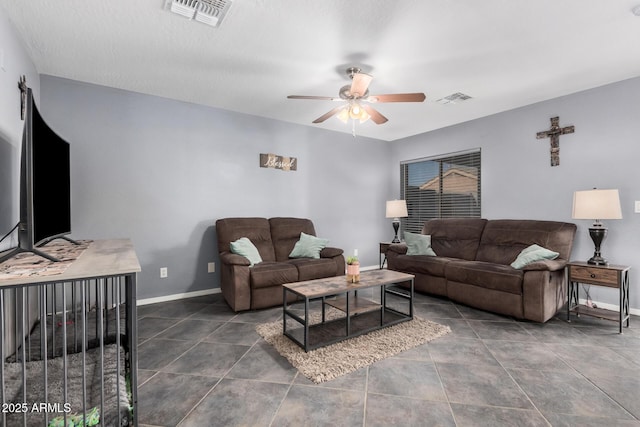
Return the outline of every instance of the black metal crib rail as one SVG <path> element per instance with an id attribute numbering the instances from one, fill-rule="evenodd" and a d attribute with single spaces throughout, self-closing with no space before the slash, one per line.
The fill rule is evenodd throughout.
<path id="1" fill-rule="evenodd" d="M 66 282 L 51 282 L 1 287 L 0 292 L 0 361 L 0 421 L 3 426 L 44 426 L 91 425 L 114 426 L 137 425 L 137 353 L 135 275 L 88 278 Z"/>

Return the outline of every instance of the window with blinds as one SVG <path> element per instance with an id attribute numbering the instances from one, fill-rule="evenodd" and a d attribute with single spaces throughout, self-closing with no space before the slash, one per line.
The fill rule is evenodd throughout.
<path id="1" fill-rule="evenodd" d="M 408 217 L 401 220 L 403 230 L 417 233 L 421 232 L 424 221 L 435 218 L 466 217 L 481 217 L 481 151 L 475 150 L 422 159 L 401 162 L 401 198 L 406 200 L 408 212 Z"/>

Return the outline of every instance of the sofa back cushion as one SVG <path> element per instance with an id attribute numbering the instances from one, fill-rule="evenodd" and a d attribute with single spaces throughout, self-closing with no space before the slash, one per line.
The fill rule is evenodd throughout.
<path id="1" fill-rule="evenodd" d="M 308 219 L 284 217 L 275 217 L 269 219 L 269 221 L 275 254 L 276 261 L 285 261 L 289 259 L 289 255 L 300 238 L 301 231 L 308 235 L 316 236 L 315 230 L 312 221 Z"/>
<path id="2" fill-rule="evenodd" d="M 559 259 L 569 260 L 576 229 L 575 224 L 562 222 L 529 220 L 489 220 L 484 229 L 477 255 L 475 260 L 508 265 L 513 262 L 521 251 L 532 244 L 536 244 L 545 248 L 559 253 Z"/>
<path id="3" fill-rule="evenodd" d="M 422 234 L 431 235 L 431 247 L 437 256 L 457 258 L 468 260 L 474 260 L 477 252 L 481 236 L 487 220 L 479 218 L 447 218 L 445 219 L 433 219 L 425 222 L 422 230 Z"/>
<path id="4" fill-rule="evenodd" d="M 219 253 L 230 251 L 230 243 L 244 237 L 248 238 L 256 247 L 263 261 L 275 261 L 275 256 L 269 221 L 265 218 L 224 218 L 216 221 L 216 228 Z"/>

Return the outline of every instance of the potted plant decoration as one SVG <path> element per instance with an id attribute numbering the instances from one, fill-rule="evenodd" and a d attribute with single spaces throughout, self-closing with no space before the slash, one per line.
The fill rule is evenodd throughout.
<path id="1" fill-rule="evenodd" d="M 356 283 L 360 281 L 360 273 L 359 268 L 360 264 L 357 256 L 350 256 L 346 258 L 347 270 L 346 277 L 347 275 L 347 281 L 351 283 Z"/>

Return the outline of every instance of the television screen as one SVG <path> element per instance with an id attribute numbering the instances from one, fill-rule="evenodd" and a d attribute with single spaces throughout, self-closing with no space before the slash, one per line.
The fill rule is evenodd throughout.
<path id="1" fill-rule="evenodd" d="M 26 93 L 25 122 L 23 135 L 20 180 L 20 221 L 16 227 L 18 231 L 18 246 L 0 253 L 0 263 L 24 252 L 30 252 L 54 262 L 60 261 L 51 255 L 37 249 L 36 245 L 41 246 L 58 237 L 63 238 L 74 244 L 79 244 L 65 235 L 71 233 L 70 178 L 70 145 L 46 125 L 33 101 L 32 89 L 28 88 Z"/>
<path id="2" fill-rule="evenodd" d="M 49 128 L 40 115 L 34 103 L 33 108 L 32 135 L 32 155 L 33 165 L 32 169 L 33 207 L 33 238 L 34 244 L 45 241 L 53 237 L 71 233 L 70 196 L 70 145 Z"/>

